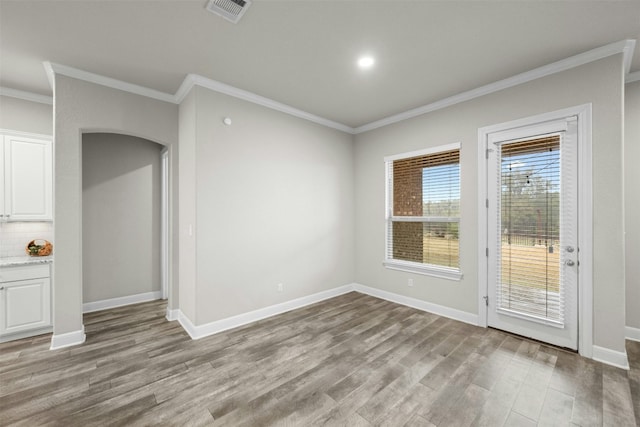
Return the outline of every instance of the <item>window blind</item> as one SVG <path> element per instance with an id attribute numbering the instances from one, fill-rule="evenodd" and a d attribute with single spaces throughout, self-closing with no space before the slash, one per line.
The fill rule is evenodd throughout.
<path id="1" fill-rule="evenodd" d="M 524 315 L 542 320 L 550 324 L 563 325 L 564 316 L 564 301 L 561 277 L 560 250 L 561 187 L 560 166 L 560 153 L 561 133 L 533 139 L 499 144 L 498 199 L 498 226 L 501 231 L 496 248 L 498 267 L 497 306 L 499 311 Z"/>
<path id="2" fill-rule="evenodd" d="M 453 149 L 422 155 L 402 158 L 387 162 L 388 189 L 387 241 L 387 259 L 459 269 L 459 230 L 460 204 L 460 182 L 459 149 Z"/>

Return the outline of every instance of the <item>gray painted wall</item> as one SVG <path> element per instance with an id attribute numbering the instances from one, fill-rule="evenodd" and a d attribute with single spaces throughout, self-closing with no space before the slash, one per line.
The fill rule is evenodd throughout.
<path id="1" fill-rule="evenodd" d="M 161 238 L 161 145 L 144 139 L 125 135 L 101 133 L 85 133 L 82 140 L 83 261 L 83 303 L 157 291 L 161 290 L 160 242 Z"/>
<path id="2" fill-rule="evenodd" d="M 53 135 L 53 107 L 54 106 L 5 96 L 0 96 L 0 128 L 49 135 Z"/>
<path id="3" fill-rule="evenodd" d="M 640 330 L 640 198 L 640 81 L 625 85 L 625 145 L 624 149 L 625 171 L 625 194 L 626 260 L 626 326 Z"/>
<path id="4" fill-rule="evenodd" d="M 477 164 L 478 128 L 586 103 L 593 103 L 594 265 L 581 267 L 591 269 L 594 277 L 594 345 L 624 352 L 624 251 L 622 221 L 623 202 L 622 187 L 622 54 L 605 59 L 479 98 L 409 120 L 356 136 L 355 178 L 356 210 L 356 282 L 471 313 L 477 313 L 478 299 Z M 461 142 L 461 182 L 460 263 L 464 278 L 458 282 L 390 270 L 383 268 L 385 191 L 383 157 L 390 155 L 455 142 Z M 411 276 L 415 285 L 409 289 L 406 281 Z"/>
<path id="5" fill-rule="evenodd" d="M 176 105 L 97 85 L 60 75 L 55 75 L 54 87 L 55 99 L 55 151 L 54 178 L 55 192 L 54 211 L 56 254 L 53 266 L 54 292 L 54 336 L 82 330 L 82 181 L 81 136 L 83 132 L 112 132 L 141 137 L 169 147 L 170 167 L 173 179 L 170 185 L 172 196 L 177 195 L 177 173 L 178 109 Z M 171 279 L 177 284 L 178 264 L 172 264 Z M 177 304 L 177 286 L 174 286 L 170 301 Z M 177 221 L 177 203 L 172 202 L 173 219 Z M 177 245 L 177 226 L 172 231 Z"/>
<path id="6" fill-rule="evenodd" d="M 354 236 L 353 151 L 352 136 L 282 113 L 195 86 L 195 152 L 192 159 L 182 152 L 189 142 L 181 139 L 181 173 L 195 180 L 195 193 L 181 193 L 181 208 L 192 212 L 181 211 L 181 239 L 188 239 L 188 224 L 193 221 L 196 261 L 188 260 L 195 269 L 196 293 L 194 322 L 203 324 L 352 283 L 354 278 Z M 194 277 L 181 265 L 181 277 Z M 234 122 L 226 127 L 221 121 L 228 116 Z M 185 112 L 185 117 L 193 126 L 193 115 Z M 277 292 L 277 283 L 283 283 L 283 292 Z"/>

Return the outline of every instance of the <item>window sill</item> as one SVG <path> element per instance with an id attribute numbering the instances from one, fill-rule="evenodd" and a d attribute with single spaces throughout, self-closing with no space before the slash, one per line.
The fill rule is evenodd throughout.
<path id="1" fill-rule="evenodd" d="M 451 280 L 459 281 L 462 279 L 463 275 L 460 270 L 451 268 L 422 264 L 392 260 L 387 260 L 382 263 L 388 269 L 408 272 Z"/>

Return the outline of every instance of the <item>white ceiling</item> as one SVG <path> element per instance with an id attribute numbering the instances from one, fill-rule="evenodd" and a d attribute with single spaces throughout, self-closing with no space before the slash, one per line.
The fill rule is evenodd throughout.
<path id="1" fill-rule="evenodd" d="M 206 0 L 158 0 L 12 1 L 0 0 L 0 86 L 42 94 L 51 95 L 42 62 L 49 61 L 174 94 L 188 73 L 198 74 L 257 94 L 334 121 L 356 127 L 624 39 L 640 39 L 640 1 L 464 1 L 312 1 L 285 1 L 255 0 L 240 22 L 234 25 L 205 10 Z M 357 68 L 356 59 L 365 52 L 376 56 L 376 66 L 367 72 Z M 640 44 L 632 62 L 631 72 L 640 70 Z"/>

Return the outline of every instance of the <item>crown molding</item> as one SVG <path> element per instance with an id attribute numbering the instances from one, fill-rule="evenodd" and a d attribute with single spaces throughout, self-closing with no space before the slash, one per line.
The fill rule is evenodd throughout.
<path id="1" fill-rule="evenodd" d="M 53 105 L 53 97 L 34 93 L 26 91 L 19 90 L 6 87 L 0 87 L 0 96 L 11 97 L 28 101 L 50 105 Z"/>
<path id="2" fill-rule="evenodd" d="M 53 74 L 58 74 L 77 79 L 112 88 L 154 99 L 175 104 L 175 97 L 173 95 L 153 89 L 119 80 L 93 73 L 60 64 L 45 62 L 45 69 L 50 68 Z M 53 80 L 49 78 L 51 85 Z"/>
<path id="3" fill-rule="evenodd" d="M 627 74 L 625 79 L 625 83 L 630 83 L 640 81 L 640 71 L 638 71 L 631 73 Z"/>
<path id="4" fill-rule="evenodd" d="M 175 95 L 175 101 L 179 104 L 195 85 L 203 87 L 211 90 L 220 93 L 240 99 L 297 117 L 331 128 L 345 132 L 350 134 L 354 134 L 354 129 L 341 123 L 336 122 L 307 112 L 296 108 L 250 92 L 195 74 L 189 74 L 185 79 Z"/>
<path id="5" fill-rule="evenodd" d="M 180 104 L 192 88 L 196 85 L 250 102 L 300 118 L 331 128 L 351 134 L 355 133 L 354 129 L 343 124 L 323 118 L 293 107 L 253 93 L 195 74 L 188 74 L 177 91 L 174 95 L 89 72 L 60 64 L 45 62 L 44 66 L 52 89 L 54 84 L 53 75 L 59 74 L 100 85 L 175 104 Z"/>
<path id="6" fill-rule="evenodd" d="M 507 78 L 413 109 L 354 128 L 307 112 L 239 88 L 195 74 L 188 74 L 174 95 L 63 65 L 47 62 L 43 63 L 51 86 L 54 87 L 54 75 L 59 74 L 170 103 L 180 104 L 192 88 L 196 85 L 303 119 L 350 134 L 358 134 L 409 119 L 531 81 L 570 69 L 617 54 L 622 53 L 623 57 L 625 73 L 629 71 L 636 42 L 635 40 L 622 40 Z M 626 84 L 640 80 L 639 71 L 626 75 Z"/>
<path id="7" fill-rule="evenodd" d="M 620 53 L 624 55 L 624 66 L 626 71 L 630 66 L 636 40 L 622 40 L 547 65 L 468 91 L 395 115 L 384 118 L 356 128 L 354 133 L 358 134 L 412 118 L 499 91 L 567 70 Z"/>

